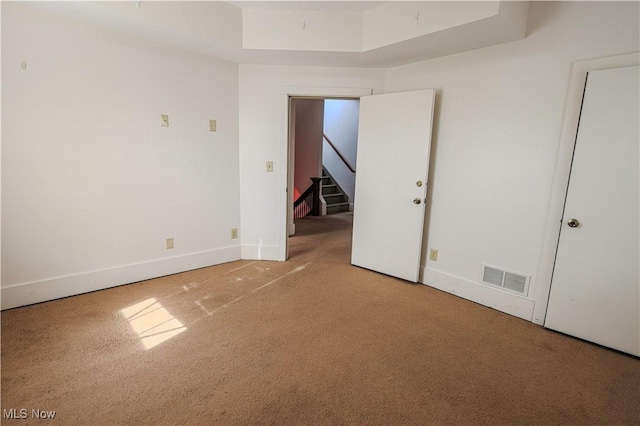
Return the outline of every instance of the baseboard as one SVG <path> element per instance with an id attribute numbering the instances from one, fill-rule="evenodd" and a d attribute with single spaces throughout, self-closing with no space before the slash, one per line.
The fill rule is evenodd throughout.
<path id="1" fill-rule="evenodd" d="M 225 248 L 211 250 L 134 264 L 127 265 L 101 270 L 13 285 L 1 288 L 1 310 L 38 303 L 136 282 L 228 262 L 240 259 L 240 246 L 234 246 Z"/>
<path id="2" fill-rule="evenodd" d="M 528 321 L 532 321 L 535 302 L 530 299 L 495 288 L 486 285 L 449 274 L 430 268 L 421 267 L 421 283 L 455 295 Z"/>
<path id="3" fill-rule="evenodd" d="M 241 259 L 246 260 L 265 260 L 276 261 L 280 260 L 279 251 L 279 246 L 254 245 L 244 244 L 241 247 Z"/>

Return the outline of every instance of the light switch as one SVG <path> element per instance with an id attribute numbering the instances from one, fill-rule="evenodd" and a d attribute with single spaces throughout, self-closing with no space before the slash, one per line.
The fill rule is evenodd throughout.
<path id="1" fill-rule="evenodd" d="M 161 114 L 161 127 L 169 127 L 169 116 L 165 114 Z"/>
<path id="2" fill-rule="evenodd" d="M 267 161 L 266 164 L 266 171 L 269 172 L 273 172 L 273 161 Z"/>
<path id="3" fill-rule="evenodd" d="M 209 122 L 209 131 L 212 132 L 216 132 L 217 130 L 217 125 L 216 120 L 212 119 L 210 119 Z"/>

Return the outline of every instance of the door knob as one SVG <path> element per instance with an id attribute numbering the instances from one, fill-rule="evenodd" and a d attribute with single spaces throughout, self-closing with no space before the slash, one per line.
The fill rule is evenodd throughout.
<path id="1" fill-rule="evenodd" d="M 417 205 L 420 204 L 421 204 L 421 199 L 419 198 L 415 198 L 413 201 L 413 203 Z"/>
<path id="2" fill-rule="evenodd" d="M 567 221 L 567 225 L 572 228 L 574 228 L 578 227 L 580 223 L 579 222 L 577 219 L 573 218 Z"/>

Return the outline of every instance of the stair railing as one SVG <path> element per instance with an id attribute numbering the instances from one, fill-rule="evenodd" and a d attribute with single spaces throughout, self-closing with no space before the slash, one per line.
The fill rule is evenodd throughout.
<path id="1" fill-rule="evenodd" d="M 339 151 L 329 138 L 323 133 L 324 138 L 342 161 L 346 166 L 352 173 L 355 173 L 355 170 L 344 157 Z"/>
<path id="2" fill-rule="evenodd" d="M 311 177 L 312 183 L 294 202 L 293 211 L 294 209 L 294 218 L 298 219 L 309 215 L 318 216 L 320 215 L 320 183 L 322 179 L 321 177 Z"/>

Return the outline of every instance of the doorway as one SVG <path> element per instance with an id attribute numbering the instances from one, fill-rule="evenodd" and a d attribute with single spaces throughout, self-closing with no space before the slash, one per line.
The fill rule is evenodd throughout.
<path id="1" fill-rule="evenodd" d="M 358 143 L 360 171 L 354 191 L 355 215 L 353 221 L 353 245 L 351 264 L 414 282 L 418 281 L 423 235 L 427 182 L 435 93 L 432 88 L 423 90 L 375 95 L 364 98 L 359 112 Z M 289 118 L 289 187 L 287 224 L 292 224 L 293 196 L 295 188 L 291 183 L 295 174 L 295 143 L 291 142 L 296 132 L 295 121 Z M 288 105 L 290 117 L 295 117 L 295 111 L 291 112 L 291 96 Z M 397 265 L 391 269 L 386 265 Z M 288 237 L 286 241 L 288 257 Z M 380 190 L 381 186 L 387 190 Z"/>
<path id="2" fill-rule="evenodd" d="M 352 211 L 354 202 L 359 108 L 359 98 L 355 97 L 289 96 L 289 154 L 287 224 L 288 238 L 296 234 L 296 221 L 308 215 L 321 216 Z M 313 192 L 314 181 L 318 195 L 314 204 Z"/>

